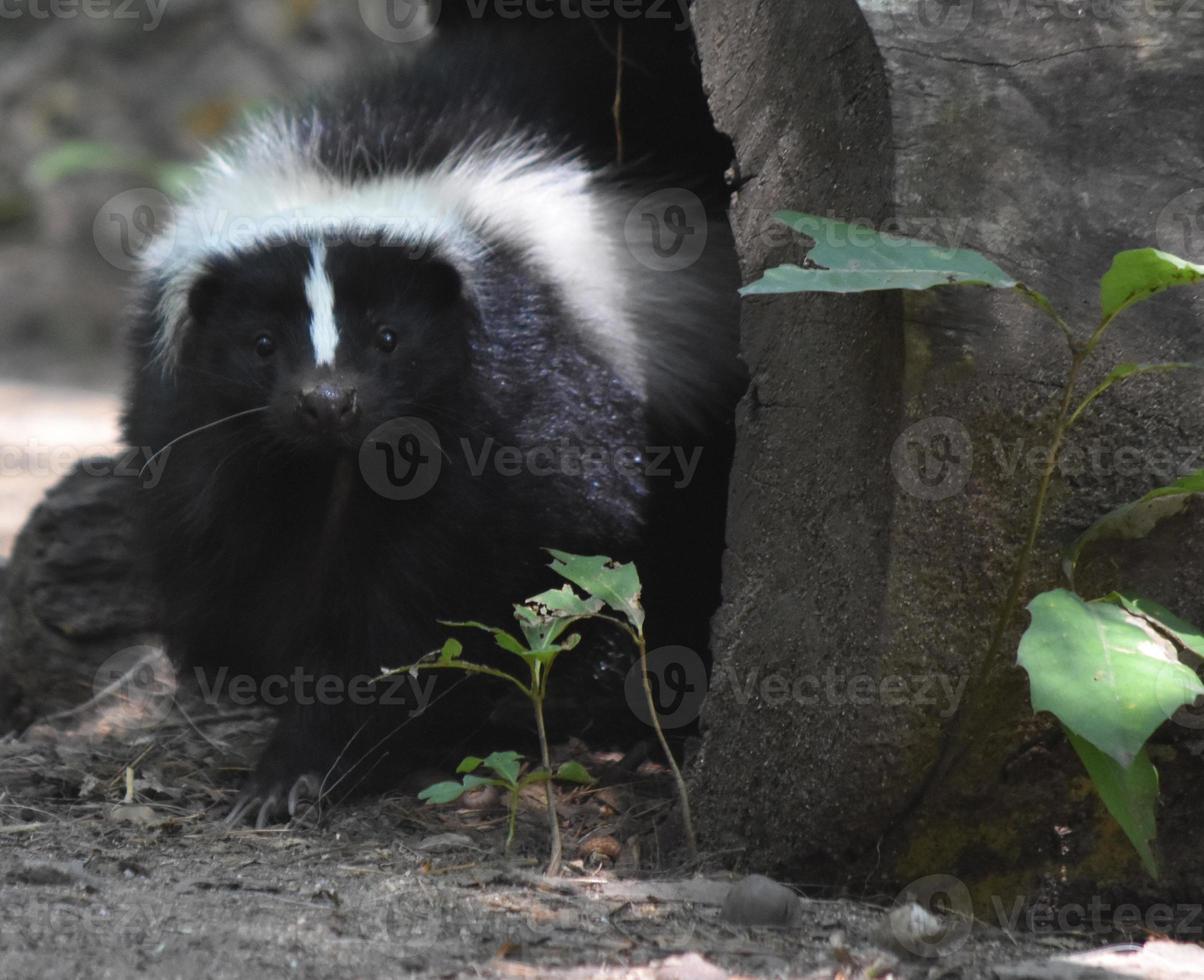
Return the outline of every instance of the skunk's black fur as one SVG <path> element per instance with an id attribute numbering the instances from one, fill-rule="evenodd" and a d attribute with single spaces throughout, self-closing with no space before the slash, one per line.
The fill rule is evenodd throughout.
<path id="1" fill-rule="evenodd" d="M 438 700 L 454 683 L 441 674 L 434 707 L 413 721 L 408 706 L 386 707 L 343 695 L 321 696 L 320 678 L 370 676 L 436 648 L 449 633 L 438 619 L 477 619 L 506 626 L 512 602 L 553 585 L 541 546 L 639 561 L 654 642 L 702 646 L 717 590 L 730 418 L 742 382 L 734 346 L 735 265 L 721 224 L 714 225 L 706 253 L 685 270 L 655 273 L 613 250 L 630 205 L 658 186 L 692 186 L 720 218 L 727 149 L 710 127 L 687 32 L 625 24 L 624 167 L 614 167 L 614 23 L 471 27 L 448 31 L 408 65 L 368 74 L 340 92 L 260 125 L 214 162 L 200 190 L 146 264 L 146 308 L 135 329 L 125 432 L 130 445 L 168 451 L 160 482 L 138 492 L 139 526 L 161 590 L 165 639 L 172 658 L 220 685 L 236 675 L 312 678 L 313 703 L 277 681 L 281 722 L 235 812 L 275 818 L 300 775 L 359 775 L 376 745 L 391 750 L 381 770 L 395 774 L 480 728 L 497 685 L 472 682 Z M 706 445 L 700 471 L 689 488 L 610 465 L 578 475 L 472 473 L 472 457 L 485 447 L 604 448 Z M 443 470 L 429 493 L 399 502 L 375 492 L 357 465 L 362 442 L 378 425 L 398 417 L 421 417 L 439 434 Z M 204 221 L 237 221 L 244 206 L 257 229 L 248 236 L 198 235 Z M 585 651 L 562 660 L 560 685 L 589 700 L 588 677 L 566 665 L 590 656 Z M 544 232 L 584 249 L 583 255 L 532 247 Z M 618 306 L 593 321 L 579 289 Z M 381 217 L 380 186 L 402 225 Z M 450 180 L 429 177 L 468 157 Z M 184 433 L 254 410 L 178 440 Z"/>

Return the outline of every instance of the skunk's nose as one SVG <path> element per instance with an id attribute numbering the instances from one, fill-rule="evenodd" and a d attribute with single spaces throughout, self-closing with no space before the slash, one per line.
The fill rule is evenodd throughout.
<path id="1" fill-rule="evenodd" d="M 298 397 L 297 411 L 302 424 L 315 431 L 335 432 L 348 429 L 358 417 L 359 412 L 355 389 L 329 381 L 324 381 L 302 391 Z"/>

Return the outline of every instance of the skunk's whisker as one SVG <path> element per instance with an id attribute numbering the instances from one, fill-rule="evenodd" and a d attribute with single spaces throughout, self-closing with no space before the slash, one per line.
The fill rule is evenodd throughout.
<path id="1" fill-rule="evenodd" d="M 235 413 L 190 430 L 174 438 L 149 457 L 138 472 L 140 478 L 155 459 L 186 438 L 229 421 L 268 410 L 269 406 L 265 405 Z"/>

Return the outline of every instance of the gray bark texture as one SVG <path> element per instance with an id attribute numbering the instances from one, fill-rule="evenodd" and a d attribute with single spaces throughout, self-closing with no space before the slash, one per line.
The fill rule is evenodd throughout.
<path id="1" fill-rule="evenodd" d="M 87 701 L 106 680 L 98 673 L 103 663 L 154 637 L 155 611 L 152 588 L 139 574 L 128 511 L 132 481 L 108 475 L 99 477 L 82 464 L 51 490 L 24 526 L 0 583 L 0 736 L 23 728 L 42 715 Z"/>
<path id="2" fill-rule="evenodd" d="M 1057 730 L 1030 715 L 1025 676 L 1012 664 L 1025 613 L 1017 614 L 995 663 L 983 658 L 1036 489 L 1052 408 L 1070 363 L 1066 343 L 1054 327 L 1015 296 L 969 290 L 907 295 L 899 302 L 811 296 L 745 300 L 742 351 L 754 380 L 738 416 L 738 456 L 732 477 L 724 603 L 716 620 L 715 667 L 693 779 L 706 846 L 806 881 L 877 874 L 896 883 L 939 872 L 967 879 L 980 906 L 994 894 L 1036 894 L 1054 864 L 1070 866 L 1070 882 L 1141 877 L 1123 838 L 1101 809 Z M 1188 93 L 1204 91 L 1204 15 L 1188 6 L 865 0 L 768 0 L 750 5 L 698 0 L 695 20 L 705 81 L 718 128 L 732 136 L 743 180 L 731 211 L 747 280 L 790 254 L 769 216 L 782 207 L 861 222 L 944 245 L 977 248 L 1047 295 L 1082 332 L 1096 324 L 1097 282 L 1118 250 L 1149 245 L 1204 261 L 1204 119 Z M 1198 376 L 1181 374 L 1119 386 L 1088 413 L 1067 447 L 1023 601 L 1058 582 L 1057 551 L 1105 511 L 1204 463 L 1204 405 Z M 1121 586 L 1162 602 L 1192 621 L 1204 619 L 1199 514 L 1193 510 L 1142 543 L 1100 550 L 1078 584 L 1090 595 Z M 1159 297 L 1119 321 L 1084 381 L 1084 394 L 1115 363 L 1200 359 L 1203 301 L 1185 291 Z M 1193 840 L 1201 742 L 1190 723 L 1160 735 L 1163 808 L 1160 831 L 1173 888 L 1199 889 L 1199 862 L 1177 860 Z"/>

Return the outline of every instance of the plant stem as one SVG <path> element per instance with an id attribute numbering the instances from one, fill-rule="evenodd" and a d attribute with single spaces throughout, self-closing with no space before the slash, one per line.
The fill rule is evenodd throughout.
<path id="1" fill-rule="evenodd" d="M 519 796 L 520 786 L 516 783 L 510 791 L 508 822 L 508 831 L 505 846 L 506 853 L 509 854 L 513 843 L 516 829 L 516 820 L 519 803 L 520 801 Z"/>
<path id="2" fill-rule="evenodd" d="M 698 856 L 697 841 L 693 824 L 687 786 L 669 746 L 661 725 L 654 695 L 651 686 L 647 657 L 646 641 L 641 630 L 637 630 L 627 622 L 603 613 L 595 613 L 593 618 L 611 623 L 627 633 L 636 645 L 639 653 L 642 683 L 650 720 L 673 776 L 682 812 L 682 817 L 691 860 L 697 861 Z"/>
<path id="3" fill-rule="evenodd" d="M 1086 347 L 1073 353 L 1071 365 L 1064 388 L 1051 442 L 1047 452 L 1045 464 L 1032 509 L 1026 540 L 1018 556 L 1007 595 L 1001 608 L 982 667 L 988 670 L 996 657 L 1014 615 L 1016 606 L 1026 581 L 1042 520 L 1045 504 L 1064 440 L 1072 422 L 1071 407 L 1080 371 L 1095 344 L 1089 343 Z"/>
<path id="4" fill-rule="evenodd" d="M 1071 349 L 1072 353 L 1077 349 L 1077 342 L 1069 325 L 1053 306 L 1045 296 L 1030 288 L 1022 282 L 1018 282 L 1014 288 L 1027 300 L 1051 318 L 1061 331 Z"/>
<path id="5" fill-rule="evenodd" d="M 1073 427 L 1078 419 L 1095 400 L 1115 385 L 1141 375 L 1153 373 L 1163 373 L 1187 369 L 1199 369 L 1202 365 L 1186 362 L 1171 362 L 1141 366 L 1122 377 L 1110 375 L 1086 396 L 1074 411 L 1066 425 L 1067 430 Z"/>
<path id="6" fill-rule="evenodd" d="M 550 777 L 545 783 L 545 789 L 551 846 L 547 875 L 553 877 L 559 874 L 562 857 L 562 845 L 556 808 L 553 781 Z M 550 755 L 543 714 L 543 693 L 542 686 L 538 686 L 532 699 L 536 718 L 542 765 L 546 772 L 551 773 Z"/>
<path id="7" fill-rule="evenodd" d="M 671 751 L 660 723 L 657 707 L 651 685 L 648 666 L 646 641 L 641 631 L 637 631 L 627 628 L 629 633 L 635 640 L 640 655 L 642 681 L 651 722 L 674 779 L 682 812 L 682 817 L 691 861 L 697 861 L 698 851 L 686 783 Z"/>
<path id="8" fill-rule="evenodd" d="M 1112 383 L 1108 381 L 1092 392 L 1074 412 L 1070 411 L 1080 371 L 1086 361 L 1102 341 L 1117 313 L 1113 313 L 1100 321 L 1086 344 L 1079 347 L 1067 330 L 1072 359 L 1063 393 L 1051 443 L 1047 453 L 1045 466 L 1034 502 L 1027 538 L 1018 558 L 1007 597 L 1000 611 L 983 666 L 988 669 L 997 655 L 1013 616 L 1026 580 L 1042 519 L 1046 499 L 1065 436 L 1087 406 Z"/>
<path id="9" fill-rule="evenodd" d="M 517 678 L 505 671 L 468 661 L 458 659 L 447 663 L 421 661 L 402 667 L 389 670 L 373 679 L 373 683 L 416 670 L 457 670 L 467 673 L 472 673 L 485 675 L 508 681 L 530 698 L 530 689 Z"/>

